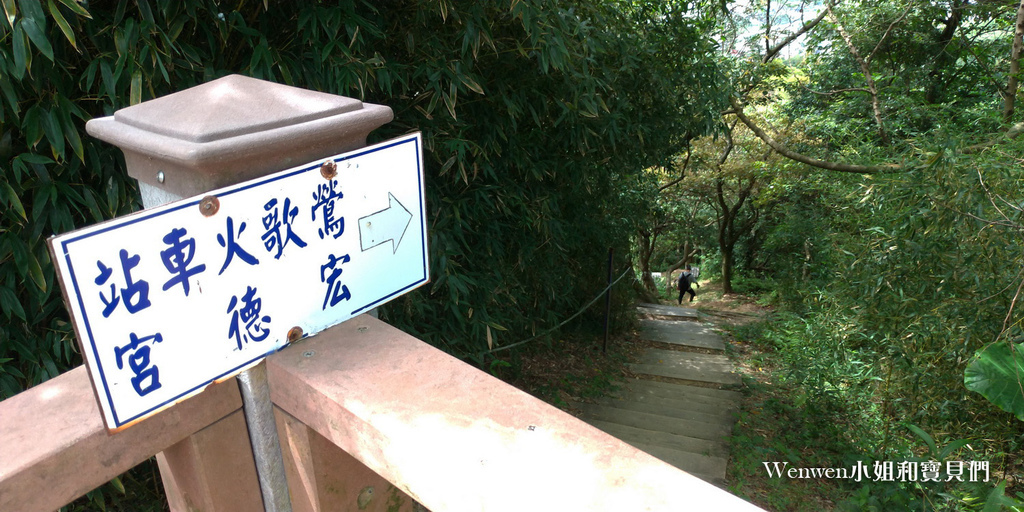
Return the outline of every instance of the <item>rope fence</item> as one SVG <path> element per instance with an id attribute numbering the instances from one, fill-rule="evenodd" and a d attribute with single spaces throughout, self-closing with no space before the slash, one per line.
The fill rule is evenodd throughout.
<path id="1" fill-rule="evenodd" d="M 477 355 L 480 357 L 516 347 L 533 341 L 549 334 L 564 326 L 584 312 L 595 303 L 603 296 L 614 286 L 634 270 L 628 267 L 618 278 L 606 287 L 592 300 L 571 316 L 559 324 L 540 334 L 514 343 L 478 353 Z"/>

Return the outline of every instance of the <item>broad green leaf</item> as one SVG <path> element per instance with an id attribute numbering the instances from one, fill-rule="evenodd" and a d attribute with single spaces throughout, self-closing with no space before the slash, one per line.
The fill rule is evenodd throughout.
<path id="1" fill-rule="evenodd" d="M 39 0 L 21 0 L 18 2 L 22 11 L 22 19 L 31 19 L 35 20 L 43 27 L 45 27 L 45 14 Z"/>
<path id="2" fill-rule="evenodd" d="M 16 213 L 24 220 L 27 220 L 27 215 L 23 205 L 18 195 L 10 184 L 6 182 L 2 182 L 5 190 L 8 205 L 13 208 Z"/>
<path id="3" fill-rule="evenodd" d="M 29 250 L 27 254 L 28 258 L 28 268 L 31 279 L 41 291 L 47 291 L 47 285 L 40 263 L 32 252 Z"/>
<path id="4" fill-rule="evenodd" d="M 15 20 L 17 15 L 17 9 L 16 5 L 15 0 L 0 0 L 0 6 L 2 6 L 8 25 L 13 28 L 15 24 Z"/>
<path id="5" fill-rule="evenodd" d="M 460 74 L 459 77 L 463 84 L 465 85 L 473 91 L 479 94 L 483 95 L 484 91 L 482 88 L 470 75 Z"/>
<path id="6" fill-rule="evenodd" d="M 0 286 L 0 307 L 7 318 L 16 317 L 25 320 L 26 316 L 24 309 L 17 296 L 12 290 L 5 286 Z"/>
<path id="7" fill-rule="evenodd" d="M 20 112 L 20 107 L 17 96 L 7 76 L 0 76 L 0 91 L 2 91 L 14 115 L 17 116 Z"/>
<path id="8" fill-rule="evenodd" d="M 48 141 L 49 141 L 54 158 L 62 161 L 64 152 L 64 136 L 60 121 L 57 117 L 57 114 L 52 110 L 45 111 L 41 117 L 44 132 Z"/>
<path id="9" fill-rule="evenodd" d="M 986 497 L 985 501 L 985 505 L 981 512 L 999 512 L 1007 509 L 1006 506 L 1011 505 L 1016 505 L 1015 500 L 1008 499 L 1005 495 L 1006 480 L 1001 480 L 989 493 Z"/>
<path id="10" fill-rule="evenodd" d="M 937 453 L 936 445 L 932 437 L 922 429 L 914 425 L 908 424 L 907 427 L 916 435 L 925 442 L 929 449 L 929 455 L 933 456 Z"/>
<path id="11" fill-rule="evenodd" d="M 61 96 L 59 103 L 63 132 L 73 151 L 80 161 L 85 161 L 84 151 L 84 147 L 76 126 L 72 118 L 72 110 L 74 106 L 70 101 Z"/>
<path id="12" fill-rule="evenodd" d="M 1002 409 L 1013 414 L 1024 422 L 1024 359 L 1024 343 L 1015 346 L 1008 342 L 995 342 L 978 351 L 964 371 L 964 384 L 970 390 L 981 394 L 988 400 Z"/>
<path id="13" fill-rule="evenodd" d="M 62 4 L 70 9 L 77 15 L 90 19 L 92 18 L 89 12 L 85 8 L 79 0 L 59 0 L 61 4 Z"/>
<path id="14" fill-rule="evenodd" d="M 106 93 L 111 100 L 116 100 L 116 83 L 110 64 L 109 60 L 103 60 L 100 64 L 101 75 L 103 84 L 106 90 Z"/>
<path id="15" fill-rule="evenodd" d="M 45 25 L 31 18 L 22 18 L 21 24 L 26 34 L 39 51 L 51 61 L 55 60 L 54 59 L 53 49 L 45 33 Z"/>
<path id="16" fill-rule="evenodd" d="M 75 49 L 78 50 L 74 32 L 66 20 L 61 13 L 58 7 L 54 4 L 52 0 L 48 0 L 48 5 L 51 15 L 65 36 Z"/>
<path id="17" fill-rule="evenodd" d="M 153 24 L 154 20 L 152 10 L 147 0 L 135 0 L 143 19 Z"/>
<path id="18" fill-rule="evenodd" d="M 125 488 L 119 477 L 115 477 L 109 482 L 117 491 L 123 495 L 126 493 Z"/>
<path id="19" fill-rule="evenodd" d="M 22 121 L 22 129 L 25 135 L 28 146 L 34 148 L 42 139 L 45 134 L 43 127 L 41 108 L 37 105 L 30 108 L 26 113 Z"/>
<path id="20" fill-rule="evenodd" d="M 35 164 L 40 165 L 47 165 L 55 163 L 54 160 L 44 156 L 32 153 L 23 153 L 16 158 L 27 163 Z"/>
<path id="21" fill-rule="evenodd" d="M 15 26 L 12 33 L 12 48 L 14 60 L 14 66 L 11 70 L 11 75 L 19 81 L 23 78 L 31 62 L 31 57 L 28 48 L 28 43 L 27 38 L 22 27 L 22 22 L 19 21 Z"/>

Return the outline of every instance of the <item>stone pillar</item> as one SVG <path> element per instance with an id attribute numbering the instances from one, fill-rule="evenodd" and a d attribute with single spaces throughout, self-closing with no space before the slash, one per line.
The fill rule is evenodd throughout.
<path id="1" fill-rule="evenodd" d="M 119 147 L 124 153 L 129 175 L 138 180 L 146 209 L 204 193 L 365 146 L 367 134 L 394 118 L 390 107 L 363 103 L 356 99 L 307 90 L 236 75 L 231 75 L 179 92 L 119 110 L 113 116 L 90 120 L 86 127 L 89 134 Z M 262 510 L 262 502 L 244 417 L 240 409 L 157 456 L 171 510 Z M 295 484 L 313 469 L 301 469 L 305 454 L 295 453 L 296 448 L 309 443 L 286 439 L 287 431 L 296 432 L 299 428 L 281 429 L 279 419 L 279 434 L 285 447 L 286 466 L 296 510 L 321 510 L 318 496 L 295 496 L 310 490 Z"/>

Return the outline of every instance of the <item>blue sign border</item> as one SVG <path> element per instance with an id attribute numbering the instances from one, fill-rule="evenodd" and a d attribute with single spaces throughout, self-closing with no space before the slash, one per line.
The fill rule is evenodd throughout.
<path id="1" fill-rule="evenodd" d="M 79 286 L 79 280 L 72 264 L 69 249 L 72 244 L 117 229 L 184 209 L 196 207 L 202 199 L 196 199 L 153 213 L 147 213 L 143 210 L 120 222 L 114 219 L 110 226 L 85 234 L 62 241 L 60 244 L 75 291 L 89 343 L 110 411 L 116 427 L 121 427 L 146 416 L 208 386 L 212 383 L 260 360 L 276 351 L 271 350 L 253 358 L 136 415 L 120 420 L 110 392 L 106 377 L 93 335 L 92 330 Z M 423 251 L 422 258 L 422 278 L 403 288 L 371 301 L 351 312 L 352 316 L 381 304 L 429 281 L 428 271 L 425 199 L 422 160 L 421 135 L 417 134 L 401 138 L 394 142 L 337 158 L 332 161 L 338 163 L 405 144 L 413 144 L 416 150 L 417 174 L 420 178 L 417 185 L 420 199 L 420 228 Z M 217 193 L 219 197 L 227 196 L 270 183 L 312 171 L 319 172 L 321 160 L 300 169 L 268 178 L 260 179 Z"/>

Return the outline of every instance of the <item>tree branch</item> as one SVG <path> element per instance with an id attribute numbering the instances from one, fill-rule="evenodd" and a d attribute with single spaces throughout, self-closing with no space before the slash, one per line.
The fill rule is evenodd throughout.
<path id="1" fill-rule="evenodd" d="M 1000 143 L 1015 139 L 1023 133 L 1024 133 L 1024 122 L 1014 124 L 1003 136 L 1002 136 L 990 141 L 970 146 L 963 150 L 963 154 L 970 154 L 977 153 L 983 150 L 996 145 Z"/>
<path id="2" fill-rule="evenodd" d="M 765 55 L 762 60 L 762 63 L 767 63 L 780 53 L 784 48 L 800 36 L 813 28 L 822 21 L 827 14 L 828 10 L 824 8 L 818 16 L 818 17 L 806 23 L 796 32 L 784 39 L 775 46 L 767 50 Z"/>
<path id="3" fill-rule="evenodd" d="M 839 20 L 832 9 L 831 5 L 827 5 L 826 10 L 848 48 L 851 54 L 858 63 L 864 75 L 865 81 L 870 94 L 873 113 L 881 142 L 885 146 L 889 145 L 889 139 L 885 128 L 881 110 L 877 87 L 875 83 L 870 64 L 871 59 L 880 46 L 882 41 L 880 40 L 878 45 L 866 59 L 862 57 L 849 34 Z M 900 18 L 893 22 L 886 31 L 882 38 L 888 37 L 889 31 Z"/>
<path id="4" fill-rule="evenodd" d="M 726 147 L 717 162 L 718 168 L 725 164 L 731 152 L 734 148 L 734 141 L 732 136 L 732 132 L 735 128 L 738 121 L 734 121 L 732 126 L 728 126 L 725 132 L 725 135 L 727 143 Z"/>
<path id="5" fill-rule="evenodd" d="M 1015 100 L 1019 82 L 1018 76 L 1021 70 L 1020 63 L 1022 51 L 1024 51 L 1024 0 L 1022 0 L 1019 5 L 1017 12 L 1015 27 L 1015 32 L 1012 44 L 1010 62 L 1009 76 L 1004 97 L 1003 121 L 1007 123 L 1011 121 L 1015 107 Z"/>
<path id="6" fill-rule="evenodd" d="M 894 164 L 887 164 L 872 166 L 858 165 L 824 161 L 792 151 L 776 141 L 744 114 L 743 109 L 736 97 L 731 97 L 730 101 L 734 108 L 736 117 L 744 124 L 759 138 L 781 155 L 792 160 L 816 167 L 832 171 L 865 174 L 873 174 L 883 172 L 890 172 L 902 170 L 901 166 Z"/>
<path id="7" fill-rule="evenodd" d="M 663 186 L 659 187 L 658 191 L 660 192 L 677 184 L 682 181 L 685 177 L 687 168 L 691 157 L 691 146 L 687 143 L 687 152 L 683 167 L 681 169 L 679 178 L 678 178 L 667 184 Z"/>
<path id="8" fill-rule="evenodd" d="M 902 14 L 889 25 L 871 53 L 867 56 L 866 61 L 870 63 L 891 33 L 897 23 L 901 22 L 909 13 L 913 4 L 910 4 Z"/>
<path id="9" fill-rule="evenodd" d="M 824 92 L 816 91 L 804 86 L 804 89 L 813 94 L 825 96 L 829 96 L 841 93 L 848 92 L 857 92 L 870 93 L 869 89 L 863 88 L 851 88 L 839 89 L 828 92 Z"/>

